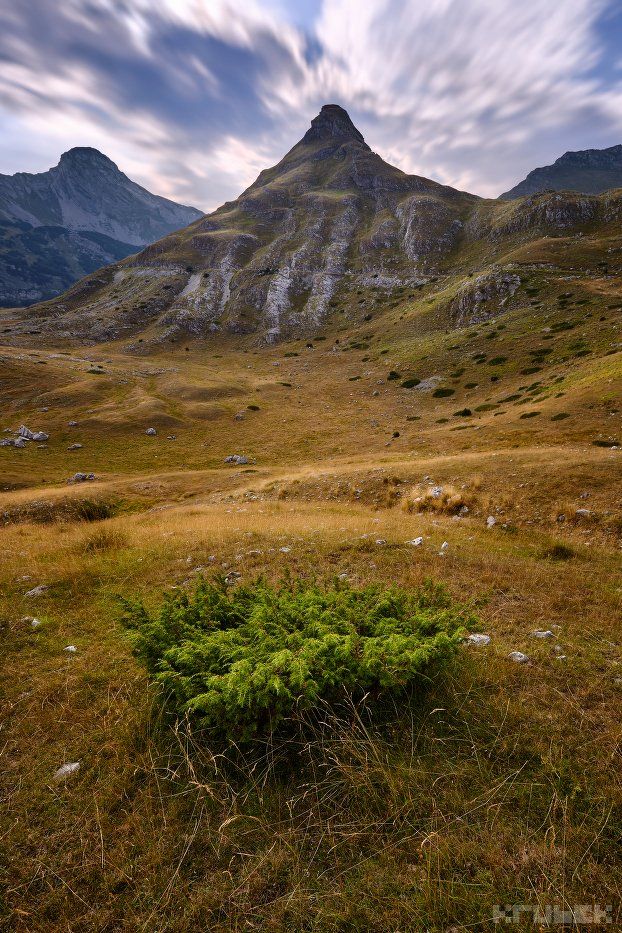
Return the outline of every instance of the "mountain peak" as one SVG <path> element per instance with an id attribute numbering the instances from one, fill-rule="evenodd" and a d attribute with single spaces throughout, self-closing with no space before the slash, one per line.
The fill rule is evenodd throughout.
<path id="1" fill-rule="evenodd" d="M 66 167 L 89 166 L 97 165 L 111 169 L 119 170 L 116 164 L 104 154 L 95 148 L 91 147 L 74 147 L 61 155 L 59 164 Z"/>
<path id="2" fill-rule="evenodd" d="M 346 110 L 336 104 L 327 104 L 322 107 L 320 113 L 312 120 L 310 128 L 303 138 L 302 143 L 308 143 L 335 138 L 352 139 L 364 143 L 364 137 L 354 125 Z"/>

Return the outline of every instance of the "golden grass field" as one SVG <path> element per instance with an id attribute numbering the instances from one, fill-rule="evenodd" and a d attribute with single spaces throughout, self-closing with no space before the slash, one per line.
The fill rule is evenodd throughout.
<path id="1" fill-rule="evenodd" d="M 25 425 L 51 434 L 45 447 L 0 448 L 1 600 L 3 659 L 2 733 L 3 855 L 0 926 L 17 931 L 188 931 L 193 930 L 442 931 L 491 930 L 494 904 L 611 905 L 612 928 L 622 927 L 619 843 L 622 827 L 620 748 L 622 561 L 622 451 L 612 444 L 622 438 L 621 312 L 610 294 L 570 311 L 547 292 L 550 311 L 511 312 L 495 324 L 417 332 L 425 307 L 402 302 L 368 325 L 331 324 L 314 338 L 259 349 L 249 339 L 188 343 L 136 357 L 119 345 L 91 347 L 0 347 L 1 429 Z M 297 576 L 415 586 L 432 577 L 476 612 L 490 645 L 465 648 L 443 683 L 378 726 L 356 709 L 301 752 L 297 769 L 283 770 L 277 748 L 233 768 L 164 717 L 120 626 L 118 596 L 139 595 L 155 606 L 172 587 L 189 587 L 198 576 L 233 569 L 244 578 Z M 59 785 L 51 777 L 63 763 L 80 761 L 80 771 Z M 401 387 L 409 376 L 435 380 L 430 390 Z M 426 492 L 440 484 L 452 494 L 439 506 Z M 75 471 L 95 472 L 95 482 L 66 484 Z M 252 459 L 245 467 L 222 462 L 236 452 Z M 513 649 L 530 655 L 528 665 L 507 660 Z M 553 629 L 554 639 L 534 639 L 535 629 Z M 47 587 L 38 598 L 24 595 L 38 584 Z M 454 393 L 434 398 L 438 386 Z"/>

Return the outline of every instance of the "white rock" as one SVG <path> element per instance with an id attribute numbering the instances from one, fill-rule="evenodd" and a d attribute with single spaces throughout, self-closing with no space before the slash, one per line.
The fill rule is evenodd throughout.
<path id="1" fill-rule="evenodd" d="M 53 778 L 54 782 L 58 783 L 65 780 L 80 769 L 80 762 L 68 762 L 62 766 L 54 773 Z"/>
<path id="2" fill-rule="evenodd" d="M 422 545 L 424 540 L 422 536 L 419 536 L 415 538 L 406 542 L 408 544 L 415 547 L 418 547 Z"/>
<path id="3" fill-rule="evenodd" d="M 526 663 L 530 660 L 529 656 L 519 651 L 513 651 L 509 653 L 508 658 L 509 659 L 516 663 Z"/>
<path id="4" fill-rule="evenodd" d="M 554 633 L 550 630 L 536 630 L 531 633 L 535 638 L 545 639 L 554 637 Z"/>
<path id="5" fill-rule="evenodd" d="M 432 498 L 437 499 L 441 497 L 443 492 L 443 486 L 433 486 L 431 490 L 430 489 L 430 494 Z"/>
<path id="6" fill-rule="evenodd" d="M 379 546 L 387 545 L 385 544 L 387 543 L 385 539 L 379 538 L 380 539 L 376 539 L 375 544 Z"/>
<path id="7" fill-rule="evenodd" d="M 31 623 L 31 628 L 34 629 L 38 628 L 42 623 L 41 622 L 38 618 L 32 618 Z"/>
<path id="8" fill-rule="evenodd" d="M 449 543 L 446 541 L 444 541 L 441 546 L 441 552 L 447 550 L 448 546 L 449 548 Z"/>
<path id="9" fill-rule="evenodd" d="M 586 518 L 590 516 L 592 512 L 588 509 L 584 508 L 580 508 L 575 511 L 575 515 L 580 518 Z"/>
<path id="10" fill-rule="evenodd" d="M 493 527 L 496 523 L 496 518 L 492 515 L 487 517 L 486 522 L 487 527 L 489 528 Z"/>
<path id="11" fill-rule="evenodd" d="M 279 549 L 281 553 L 287 554 L 288 553 L 291 551 L 291 548 L 286 546 L 284 546 Z"/>
<path id="12" fill-rule="evenodd" d="M 72 654 L 77 652 L 78 648 L 74 645 L 68 645 L 63 649 L 64 651 Z"/>
<path id="13" fill-rule="evenodd" d="M 488 645 L 492 638 L 488 635 L 480 633 L 475 633 L 469 635 L 466 639 L 467 642 L 474 645 Z"/>
<path id="14" fill-rule="evenodd" d="M 48 585 L 39 585 L 24 593 L 25 597 L 37 597 L 43 595 L 48 588 Z"/>
<path id="15" fill-rule="evenodd" d="M 89 473 L 77 472 L 71 478 L 67 480 L 68 484 L 72 484 L 90 481 L 95 481 L 95 473 Z"/>
<path id="16" fill-rule="evenodd" d="M 151 436 L 156 436 L 157 432 L 155 428 L 151 427 L 145 431 L 146 435 Z"/>
<path id="17" fill-rule="evenodd" d="M 79 450 L 77 449 L 82 449 L 83 445 L 80 443 L 74 443 L 70 445 L 66 448 L 70 451 Z"/>

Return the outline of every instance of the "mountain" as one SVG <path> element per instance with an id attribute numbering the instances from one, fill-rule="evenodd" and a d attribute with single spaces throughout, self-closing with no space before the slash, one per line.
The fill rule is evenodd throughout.
<path id="1" fill-rule="evenodd" d="M 605 149 L 591 149 L 573 152 L 567 152 L 555 161 L 552 165 L 538 168 L 529 173 L 525 179 L 514 187 L 499 197 L 503 199 L 511 199 L 525 196 L 550 189 L 558 191 L 567 190 L 591 194 L 599 194 L 609 189 L 622 188 L 622 144 Z"/>
<path id="2" fill-rule="evenodd" d="M 530 243 L 530 262 L 544 256 L 547 237 L 576 236 L 595 225 L 617 220 L 621 211 L 620 199 L 548 193 L 514 201 L 485 200 L 395 168 L 372 151 L 341 106 L 325 105 L 304 136 L 275 167 L 265 170 L 239 198 L 124 260 L 82 280 L 57 299 L 34 307 L 13 326 L 11 340 L 33 332 L 85 343 L 122 339 L 130 349 L 138 350 L 191 335 L 250 334 L 260 344 L 312 333 L 329 318 L 352 322 L 368 319 L 375 309 L 396 303 L 432 284 L 434 297 L 426 302 L 438 317 L 435 326 L 453 327 L 494 315 L 518 302 L 517 256 Z"/>
<path id="3" fill-rule="evenodd" d="M 200 211 L 152 194 L 128 178 L 109 158 L 93 148 L 74 148 L 62 155 L 58 165 L 43 173 L 31 174 L 0 175 L 0 305 L 23 305 L 57 294 L 77 279 L 99 267 L 126 257 L 138 249 L 202 216 Z"/>

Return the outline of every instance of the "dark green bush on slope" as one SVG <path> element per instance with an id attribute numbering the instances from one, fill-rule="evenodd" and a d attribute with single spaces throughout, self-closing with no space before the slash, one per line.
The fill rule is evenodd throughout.
<path id="1" fill-rule="evenodd" d="M 201 581 L 193 593 L 169 597 L 157 613 L 151 616 L 140 604 L 125 604 L 124 622 L 132 632 L 135 651 L 164 692 L 176 714 L 189 714 L 198 724 L 223 737 L 242 740 L 272 732 L 285 719 L 352 695 L 370 694 L 376 700 L 428 679 L 453 656 L 460 640 L 464 617 L 442 588 L 429 584 L 418 592 L 370 587 L 358 590 L 340 584 L 328 588 L 306 582 L 284 583 L 274 589 L 262 580 L 232 589 L 222 581 Z"/>

